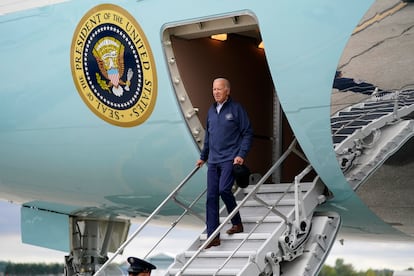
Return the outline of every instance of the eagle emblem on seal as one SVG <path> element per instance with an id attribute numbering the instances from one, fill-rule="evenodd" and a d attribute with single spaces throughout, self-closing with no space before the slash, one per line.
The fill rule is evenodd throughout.
<path id="1" fill-rule="evenodd" d="M 102 89 L 114 94 L 116 96 L 121 97 L 124 93 L 124 91 L 130 91 L 130 82 L 133 76 L 133 70 L 129 68 L 126 75 L 126 80 L 122 80 L 124 73 L 124 53 L 125 49 L 121 42 L 112 37 L 103 37 L 94 45 L 92 53 L 96 60 L 100 73 L 96 73 L 97 82 Z M 104 79 L 101 79 L 103 75 Z"/>

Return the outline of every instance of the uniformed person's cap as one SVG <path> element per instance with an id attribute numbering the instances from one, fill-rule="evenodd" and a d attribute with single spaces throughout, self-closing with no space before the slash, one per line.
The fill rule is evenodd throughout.
<path id="1" fill-rule="evenodd" d="M 128 257 L 128 259 L 127 260 L 130 265 L 129 269 L 128 267 L 128 272 L 131 273 L 149 272 L 157 267 L 152 264 L 141 259 L 134 257 Z"/>

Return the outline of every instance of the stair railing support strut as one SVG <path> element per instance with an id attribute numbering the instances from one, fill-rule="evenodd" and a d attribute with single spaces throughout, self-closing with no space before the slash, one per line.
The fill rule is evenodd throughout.
<path id="1" fill-rule="evenodd" d="M 121 245 L 111 258 L 108 259 L 94 274 L 94 276 L 96 276 L 108 266 L 125 248 L 146 226 L 160 211 L 168 202 L 171 198 L 175 197 L 177 193 L 195 173 L 200 169 L 197 165 L 181 182 L 169 195 L 148 217 L 132 235 Z"/>

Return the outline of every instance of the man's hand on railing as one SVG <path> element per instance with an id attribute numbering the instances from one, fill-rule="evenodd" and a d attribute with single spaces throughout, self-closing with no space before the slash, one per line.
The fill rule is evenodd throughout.
<path id="1" fill-rule="evenodd" d="M 199 159 L 198 161 L 197 159 L 196 166 L 200 168 L 201 167 L 202 167 L 205 162 L 204 160 Z"/>

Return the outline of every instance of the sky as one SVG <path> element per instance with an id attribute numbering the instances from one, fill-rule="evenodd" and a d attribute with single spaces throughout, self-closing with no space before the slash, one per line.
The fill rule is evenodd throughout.
<path id="1" fill-rule="evenodd" d="M 414 268 L 414 243 L 400 243 L 370 242 L 350 240 L 345 240 L 343 245 L 336 241 L 330 253 L 326 262 L 327 265 L 334 266 L 336 259 L 342 258 L 346 264 L 352 264 L 355 270 L 379 269 L 404 270 L 410 267 Z M 0 200 L 0 261 L 8 261 L 20 263 L 26 263 L 30 262 L 41 263 L 63 263 L 66 252 L 57 251 L 38 247 L 21 243 L 20 235 L 20 206 L 9 202 Z M 191 244 L 197 237 L 202 229 L 198 231 L 194 229 L 179 229 L 178 231 L 174 231 L 171 239 L 162 244 L 159 253 L 165 253 L 174 255 L 181 252 Z M 124 251 L 123 255 L 115 259 L 115 262 L 121 263 L 129 256 L 143 257 L 136 253 L 144 249 L 148 250 L 154 243 L 157 237 L 160 237 L 166 229 L 162 227 L 151 226 L 150 230 L 143 233 L 144 239 L 136 239 L 129 244 Z M 137 229 L 138 225 L 132 225 L 130 235 Z"/>

